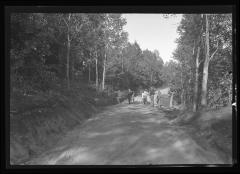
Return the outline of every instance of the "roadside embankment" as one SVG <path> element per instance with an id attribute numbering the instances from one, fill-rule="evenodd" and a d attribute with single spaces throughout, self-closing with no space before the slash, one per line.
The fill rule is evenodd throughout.
<path id="1" fill-rule="evenodd" d="M 174 125 L 178 125 L 191 128 L 190 132 L 198 143 L 202 145 L 202 147 L 214 149 L 222 158 L 225 162 L 231 164 L 232 162 L 232 106 L 228 106 L 220 109 L 216 110 L 201 111 L 194 113 L 190 111 L 177 111 L 169 112 L 167 117 L 171 118 L 171 123 Z"/>
<path id="2" fill-rule="evenodd" d="M 47 93 L 39 92 L 32 95 L 23 95 L 20 91 L 15 91 L 11 94 L 10 101 L 10 164 L 19 164 L 31 158 L 40 154 L 47 149 L 51 147 L 67 132 L 83 122 L 95 114 L 100 109 L 105 106 L 116 103 L 114 96 L 108 96 L 102 93 L 97 93 L 94 89 L 87 86 L 82 86 L 80 87 L 69 90 L 52 91 Z"/>

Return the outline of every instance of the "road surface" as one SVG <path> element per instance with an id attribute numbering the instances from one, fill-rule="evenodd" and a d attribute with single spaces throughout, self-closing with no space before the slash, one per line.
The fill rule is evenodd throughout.
<path id="1" fill-rule="evenodd" d="M 110 106 L 106 108 L 94 117 L 88 120 L 83 124 L 67 134 L 63 138 L 54 148 L 27 163 L 27 164 L 42 165 L 122 165 L 175 164 L 222 164 L 223 162 L 220 157 L 211 150 L 197 144 L 188 132 L 187 128 L 174 126 L 170 124 L 164 113 L 155 108 L 153 108 L 149 105 L 137 104 L 129 104 L 123 103 L 114 106 Z"/>

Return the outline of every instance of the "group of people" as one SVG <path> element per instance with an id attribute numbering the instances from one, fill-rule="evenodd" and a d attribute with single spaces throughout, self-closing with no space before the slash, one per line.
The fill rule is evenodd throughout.
<path id="1" fill-rule="evenodd" d="M 153 87 L 151 87 L 148 93 L 147 89 L 146 91 L 145 89 L 142 94 L 142 99 L 144 106 L 147 102 L 147 98 L 149 94 L 150 98 L 151 104 L 154 108 L 155 104 L 154 101 L 154 97 L 155 93 L 157 93 L 156 99 L 156 103 L 158 107 L 160 104 L 160 100 L 161 94 L 160 90 L 156 91 L 155 91 Z"/>
<path id="2" fill-rule="evenodd" d="M 135 95 L 134 91 L 133 91 L 129 88 L 127 92 L 128 103 L 131 104 L 131 102 L 134 102 L 134 95 Z M 117 101 L 119 104 L 122 97 L 122 92 L 119 90 L 118 89 L 117 96 Z"/>
<path id="3" fill-rule="evenodd" d="M 161 94 L 160 90 L 157 91 L 156 92 L 152 86 L 149 91 L 149 92 L 145 89 L 142 94 L 142 101 L 144 105 L 147 104 L 147 97 L 149 96 L 151 101 L 151 105 L 154 107 L 155 106 L 154 99 L 155 94 L 157 95 L 156 98 L 156 103 L 159 107 L 160 105 L 160 100 Z M 131 102 L 134 102 L 134 95 L 135 95 L 134 91 L 133 91 L 130 89 L 128 89 L 127 95 L 128 103 L 131 104 Z M 119 104 L 120 102 L 121 91 L 119 89 L 118 93 L 118 97 L 117 98 Z"/>

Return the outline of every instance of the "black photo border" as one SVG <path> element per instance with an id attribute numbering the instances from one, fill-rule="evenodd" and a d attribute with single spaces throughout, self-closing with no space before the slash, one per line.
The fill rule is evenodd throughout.
<path id="1" fill-rule="evenodd" d="M 239 81 L 239 72 L 237 68 L 239 60 L 239 4 L 238 0 L 227 0 L 223 1 L 211 0 L 180 0 L 176 1 L 170 0 L 152 2 L 148 0 L 147 2 L 139 1 L 120 2 L 112 1 L 70 1 L 36 1 L 31 0 L 27 1 L 9 1 L 11 0 L 1 2 L 2 22 L 4 23 L 1 25 L 2 45 L 1 73 L 4 83 L 3 88 L 2 92 L 4 97 L 3 104 L 1 107 L 2 114 L 1 119 L 1 147 L 1 170 L 5 173 L 70 173 L 93 172 L 111 172 L 122 173 L 126 172 L 147 173 L 172 173 L 176 172 L 185 173 L 199 173 L 203 172 L 220 173 L 234 173 L 239 172 L 239 120 L 237 117 L 236 108 L 233 108 L 233 117 L 232 121 L 233 129 L 233 165 L 217 165 L 214 167 L 209 167 L 208 164 L 204 165 L 178 165 L 183 167 L 179 167 L 176 165 L 154 165 L 118 166 L 113 165 L 105 166 L 94 165 L 88 166 L 70 165 L 72 166 L 60 165 L 51 166 L 47 165 L 42 165 L 25 166 L 17 165 L 11 166 L 9 162 L 9 151 L 9 102 L 10 96 L 9 85 L 10 79 L 9 54 L 10 14 L 14 12 L 52 12 L 50 13 L 59 12 L 70 13 L 79 12 L 106 13 L 110 12 L 113 13 L 233 13 L 233 27 L 232 31 L 233 41 L 233 56 L 232 60 L 233 64 L 233 86 Z M 235 88 L 233 87 L 233 96 L 235 96 Z M 237 96 L 237 101 L 239 101 L 239 96 Z"/>

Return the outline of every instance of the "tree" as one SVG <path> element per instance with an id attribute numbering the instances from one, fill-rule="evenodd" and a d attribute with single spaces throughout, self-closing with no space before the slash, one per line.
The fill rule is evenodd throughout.
<path id="1" fill-rule="evenodd" d="M 71 44 L 70 35 L 70 26 L 71 14 L 68 14 L 68 22 L 65 22 L 67 21 L 63 18 L 64 21 L 67 26 L 67 66 L 66 73 L 67 81 L 67 85 L 68 89 L 70 88 L 69 75 L 69 62 L 70 48 Z"/>
<path id="2" fill-rule="evenodd" d="M 184 107 L 187 102 L 188 107 L 194 106 L 193 107 L 194 112 L 197 108 L 198 102 L 198 95 L 199 67 L 202 60 L 200 56 L 200 51 L 202 47 L 201 42 L 201 29 L 202 27 L 201 18 L 199 14 L 190 15 L 186 14 L 187 15 L 183 15 L 183 18 L 179 26 L 177 31 L 179 32 L 180 36 L 177 40 L 178 46 L 174 53 L 174 57 L 179 63 L 181 68 L 180 69 L 181 89 L 179 92 L 181 93 L 181 102 Z"/>
<path id="3" fill-rule="evenodd" d="M 73 40 L 74 38 L 76 43 L 77 42 L 81 42 L 81 38 L 80 35 L 82 28 L 82 27 L 87 25 L 89 21 L 88 20 L 88 16 L 84 14 L 78 13 L 73 13 L 75 14 L 68 13 L 70 14 L 60 14 L 56 15 L 59 17 L 60 22 L 63 21 L 65 25 L 66 29 L 67 47 L 67 52 L 66 57 L 67 61 L 66 66 L 66 72 L 67 84 L 68 90 L 70 87 L 70 80 L 69 76 L 70 72 L 70 69 L 73 71 L 74 69 L 74 58 L 72 61 L 72 68 L 70 68 L 70 61 L 71 49 L 71 42 L 75 42 Z M 74 74 L 74 72 L 71 73 Z"/>
<path id="4" fill-rule="evenodd" d="M 195 77 L 194 92 L 194 97 L 193 108 L 193 112 L 196 112 L 197 111 L 198 101 L 198 89 L 199 81 L 198 83 L 199 79 L 199 63 L 200 65 L 199 60 L 200 50 L 200 46 L 198 46 L 197 49 L 196 62 Z"/>
<path id="5" fill-rule="evenodd" d="M 224 38 L 225 37 L 227 36 L 223 36 L 230 31 L 231 31 L 231 18 L 227 15 L 210 15 L 206 14 L 205 16 L 206 28 L 206 34 L 205 45 L 206 51 L 204 64 L 203 71 L 202 90 L 202 94 L 201 103 L 202 107 L 206 107 L 207 103 L 207 90 L 208 76 L 208 72 L 209 62 L 213 59 L 217 52 L 219 52 L 219 43 L 223 43 L 225 42 L 229 47 L 229 42 L 230 38 L 228 38 L 227 43 Z M 227 30 L 227 33 L 226 31 L 224 32 L 220 30 L 222 30 Z M 210 51 L 212 51 L 212 53 L 210 56 Z M 214 42 L 216 42 L 215 46 Z M 231 38 L 231 33 L 230 36 Z"/>
<path id="6" fill-rule="evenodd" d="M 199 67 L 202 62 L 203 62 L 203 58 L 202 60 L 199 60 L 200 55 L 200 51 L 203 46 L 202 39 L 203 27 L 202 23 L 203 21 L 202 17 L 204 16 L 202 14 L 201 17 L 201 21 L 198 22 L 201 23 L 200 29 L 197 30 L 201 30 L 199 32 L 199 36 L 197 38 L 197 42 L 195 42 L 195 39 L 194 41 L 193 54 L 193 58 L 195 54 L 195 46 L 196 48 L 195 43 L 196 43 L 197 47 L 196 59 L 195 64 L 195 79 L 194 88 L 193 107 L 193 112 L 196 112 L 198 108 L 198 101 L 199 87 L 198 89 L 199 85 Z"/>
<path id="7" fill-rule="evenodd" d="M 196 14 L 192 15 L 188 14 L 189 15 L 184 15 L 178 29 L 180 36 L 177 40 L 178 45 L 173 57 L 177 60 L 181 67 L 179 72 L 182 86 L 181 92 L 182 103 L 187 102 L 188 107 L 192 105 L 193 111 L 196 111 L 200 101 L 201 107 L 207 107 L 207 102 L 214 103 L 212 101 L 219 102 L 224 98 L 222 94 L 217 95 L 215 91 L 219 91 L 221 87 L 220 83 L 224 73 L 231 70 L 231 25 L 231 15 L 227 14 L 218 14 L 206 15 Z M 217 99 L 213 99 L 213 96 L 221 96 L 218 101 Z M 176 85 L 177 79 L 174 79 Z M 210 107 L 214 105 L 208 105 Z"/>
<path id="8" fill-rule="evenodd" d="M 43 14 L 33 13 L 17 13 L 11 15 L 11 48 L 10 53 L 11 69 L 12 73 L 11 74 L 12 86 L 14 86 L 23 89 L 25 94 L 29 92 L 32 92 L 37 89 L 40 90 L 48 90 L 51 85 L 53 85 L 56 78 L 55 73 L 50 65 L 57 61 L 53 55 L 53 51 L 51 50 L 51 46 L 55 46 L 54 40 L 51 38 L 55 38 L 54 33 L 50 32 L 52 28 L 45 19 Z"/>
<path id="9" fill-rule="evenodd" d="M 108 54 L 111 49 L 115 49 L 118 44 L 119 46 L 119 40 L 121 40 L 123 35 L 122 36 L 123 31 L 122 29 L 123 27 L 126 23 L 125 19 L 121 18 L 121 15 L 119 14 L 106 14 L 105 16 L 105 20 L 104 24 L 105 28 L 104 29 L 103 28 L 104 32 L 105 52 L 104 53 L 103 67 L 102 84 L 102 90 L 106 89 L 105 88 L 105 78 L 106 74 L 107 62 Z"/>

